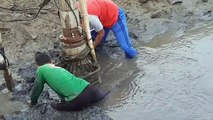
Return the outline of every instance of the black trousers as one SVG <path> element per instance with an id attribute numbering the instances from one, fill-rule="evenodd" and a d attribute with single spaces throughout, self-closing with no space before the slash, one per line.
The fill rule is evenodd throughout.
<path id="1" fill-rule="evenodd" d="M 83 109 L 88 107 L 91 104 L 101 100 L 110 92 L 107 92 L 103 91 L 95 86 L 89 84 L 83 91 L 83 92 L 79 94 L 76 98 L 69 102 L 63 101 L 59 103 L 53 104 L 51 105 L 52 107 L 53 108 L 60 111 L 76 111 L 83 110 Z"/>

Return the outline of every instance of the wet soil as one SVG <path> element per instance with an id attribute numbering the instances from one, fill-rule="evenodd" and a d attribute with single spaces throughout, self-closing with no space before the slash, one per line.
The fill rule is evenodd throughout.
<path id="1" fill-rule="evenodd" d="M 2 74 L 0 77 L 0 88 L 1 92 L 0 97 L 0 102 L 6 107 L 0 107 L 0 119 L 72 119 L 101 119 L 122 119 L 126 120 L 133 119 L 159 120 L 184 119 L 213 119 L 212 114 L 212 87 L 211 83 L 212 74 L 212 55 L 213 25 L 212 21 L 213 17 L 213 1 L 193 0 L 183 0 L 183 3 L 172 5 L 166 0 L 124 0 L 115 2 L 125 9 L 127 14 L 130 36 L 134 45 L 140 54 L 136 59 L 126 59 L 122 51 L 118 45 L 113 35 L 108 36 L 107 44 L 96 49 L 98 61 L 102 69 L 95 77 L 99 78 L 99 82 L 98 86 L 106 90 L 112 91 L 104 100 L 80 112 L 60 112 L 53 110 L 49 105 L 43 104 L 47 102 L 53 102 L 58 100 L 57 96 L 46 86 L 39 100 L 39 105 L 33 108 L 29 108 L 29 95 L 35 76 L 34 52 L 39 51 L 45 51 L 51 54 L 55 61 L 57 60 L 58 41 L 58 37 L 61 33 L 61 29 L 60 22 L 57 15 L 57 9 L 53 1 L 48 4 L 38 17 L 32 21 L 0 22 L 0 30 L 2 34 L 6 55 L 11 63 L 10 69 L 16 82 L 16 91 L 10 94 L 5 88 Z M 0 20 L 25 19 L 31 18 L 36 13 L 38 9 L 36 9 L 42 0 L 36 0 L 27 1 L 19 0 L 15 1 L 11 0 L 0 0 L 2 6 L 7 8 L 22 9 L 21 11 L 15 11 L 0 9 Z M 42 109 L 47 109 L 44 115 L 41 113 Z"/>

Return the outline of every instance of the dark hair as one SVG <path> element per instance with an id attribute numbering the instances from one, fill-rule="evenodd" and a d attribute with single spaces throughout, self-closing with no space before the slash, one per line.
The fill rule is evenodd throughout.
<path id="1" fill-rule="evenodd" d="M 44 53 L 40 52 L 36 52 L 35 55 L 35 59 L 36 63 L 38 66 L 42 66 L 43 65 L 51 62 L 51 60 L 47 53 L 43 52 Z"/>

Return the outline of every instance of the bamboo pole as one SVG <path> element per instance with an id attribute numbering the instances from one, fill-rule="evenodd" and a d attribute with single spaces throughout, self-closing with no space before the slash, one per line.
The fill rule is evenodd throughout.
<path id="1" fill-rule="evenodd" d="M 92 38 L 91 36 L 89 23 L 88 16 L 87 5 L 86 1 L 88 0 L 79 0 L 80 9 L 81 13 L 81 15 L 83 18 L 83 23 L 85 31 L 87 36 L 88 44 L 91 50 L 91 54 L 93 58 L 93 59 L 96 63 L 97 61 L 95 50 L 93 44 Z"/>

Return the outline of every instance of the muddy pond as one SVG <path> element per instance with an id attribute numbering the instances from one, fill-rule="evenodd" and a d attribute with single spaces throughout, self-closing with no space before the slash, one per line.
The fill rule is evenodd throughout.
<path id="1" fill-rule="evenodd" d="M 193 27 L 179 37 L 173 37 L 173 39 L 165 44 L 157 42 L 162 45 L 156 46 L 155 41 L 151 41 L 147 46 L 137 47 L 140 53 L 137 59 L 122 59 L 122 52 L 118 52 L 120 51 L 109 53 L 113 55 L 109 56 L 107 49 L 103 48 L 102 50 L 97 51 L 99 62 L 102 68 L 98 75 L 101 80 L 100 86 L 104 89 L 110 90 L 111 92 L 106 98 L 106 99 L 93 106 L 101 108 L 101 114 L 106 115 L 105 119 L 112 119 L 119 120 L 117 119 L 127 120 L 132 119 L 137 120 L 141 119 L 152 120 L 163 120 L 180 119 L 185 120 L 213 119 L 213 91 L 212 93 L 213 85 L 212 77 L 213 57 L 213 23 L 209 22 L 204 24 L 199 24 Z M 20 105 L 13 103 L 9 103 L 6 99 L 8 98 L 1 94 L 1 103 L 6 104 L 14 104 L 12 109 L 5 106 L 0 108 L 1 112 L 4 108 L 4 112 L 10 112 L 15 109 L 20 111 Z M 91 108 L 91 111 L 97 111 L 97 108 Z M 84 111 L 83 115 L 90 113 Z M 7 116 L 6 118 L 10 119 L 11 117 Z M 65 116 L 61 118 L 66 119 Z M 72 115 L 75 113 L 69 113 Z M 61 114 L 57 116 L 63 116 Z M 57 118 L 56 116 L 51 118 Z M 22 110 L 24 109 L 22 105 Z M 168 35 L 161 35 L 164 36 Z"/>
<path id="2" fill-rule="evenodd" d="M 50 52 L 54 47 L 50 47 L 57 43 L 60 27 L 55 25 L 55 23 L 47 24 L 45 29 L 47 33 L 44 34 L 37 32 L 43 28 L 42 20 L 33 21 L 37 24 L 24 24 L 30 28 L 35 27 L 35 33 L 42 34 L 40 41 L 37 41 L 21 38 L 26 35 L 20 33 L 24 31 L 20 31 L 14 30 L 12 35 L 20 37 L 20 45 L 17 41 L 17 48 L 8 52 L 10 59 L 13 63 L 12 67 L 12 71 L 16 80 L 20 79 L 25 81 L 19 81 L 16 87 L 16 92 L 12 93 L 8 93 L 2 85 L 3 79 L 1 79 L 0 94 L 0 119 L 12 120 L 27 119 L 53 119 L 64 120 L 68 119 L 87 120 L 154 120 L 200 120 L 202 119 L 209 120 L 213 119 L 213 65 L 213 42 L 212 1 L 210 1 L 208 6 L 198 1 L 189 0 L 181 6 L 176 6 L 172 9 L 164 6 L 169 4 L 162 2 L 158 5 L 153 2 L 143 6 L 143 9 L 139 9 L 133 5 L 141 5 L 136 1 L 132 1 L 132 4 L 127 4 L 126 10 L 128 15 L 128 20 L 130 35 L 134 45 L 139 52 L 139 56 L 134 59 L 126 59 L 122 51 L 116 43 L 115 39 L 111 34 L 108 38 L 107 44 L 96 49 L 97 57 L 101 69 L 96 75 L 99 79 L 99 87 L 106 90 L 110 90 L 110 94 L 103 100 L 80 112 L 59 112 L 52 109 L 48 104 L 46 107 L 43 103 L 46 99 L 55 98 L 54 94 L 47 96 L 44 94 L 52 92 L 47 87 L 44 91 L 39 101 L 40 105 L 33 109 L 29 109 L 28 103 L 30 99 L 29 94 L 35 70 L 35 66 L 32 58 L 30 58 L 35 50 L 42 49 L 48 49 Z M 156 15 L 160 14 L 159 19 L 151 18 L 148 10 L 150 9 L 151 13 L 155 14 L 154 6 L 151 10 L 148 6 L 153 4 L 157 7 L 163 9 L 161 12 L 157 11 Z M 40 112 L 45 107 L 47 109 L 44 114 Z M 29 58 L 22 59 L 25 54 Z M 197 3 L 203 4 L 196 8 Z M 4 36 L 11 35 L 10 33 L 5 33 Z M 16 23 L 6 26 L 9 28 Z M 47 31 L 50 27 L 52 31 Z M 30 49 L 30 45 L 35 46 Z M 44 12 L 43 16 L 47 15 Z M 16 49 L 21 49 L 19 52 Z M 186 7 L 190 4 L 190 7 Z M 195 15 L 193 12 L 197 12 Z"/>

